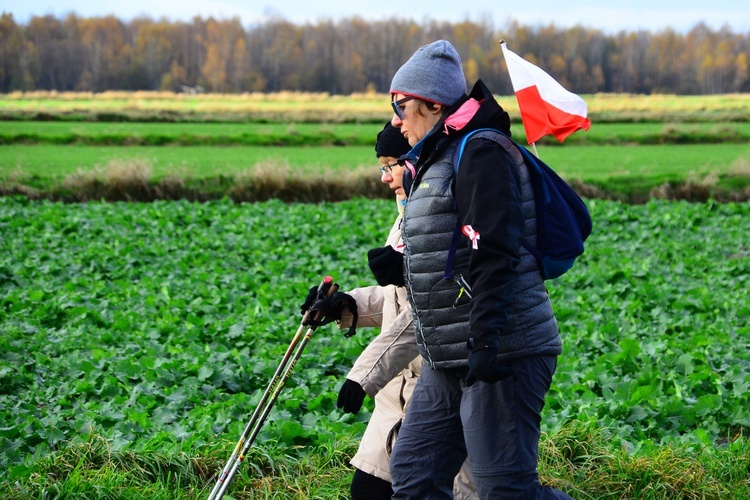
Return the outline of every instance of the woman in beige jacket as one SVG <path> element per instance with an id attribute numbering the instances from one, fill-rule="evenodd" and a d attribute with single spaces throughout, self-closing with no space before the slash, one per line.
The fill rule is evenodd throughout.
<path id="1" fill-rule="evenodd" d="M 356 454 L 350 462 L 355 468 L 351 489 L 352 500 L 391 499 L 390 453 L 421 370 L 422 362 L 417 347 L 412 326 L 412 315 L 404 287 L 389 285 L 358 288 L 348 292 L 356 301 L 358 313 L 357 327 L 381 327 L 381 333 L 371 341 L 356 361 L 339 393 L 338 406 L 348 413 L 358 413 L 367 394 L 375 398 L 375 407 Z M 402 183 L 404 167 L 398 165 L 395 160 L 410 150 L 410 146 L 399 130 L 389 124 L 378 134 L 376 153 L 381 164 L 381 181 L 387 183 L 396 196 L 398 215 L 384 244 L 402 252 L 401 225 L 403 208 L 406 197 Z M 456 499 L 472 499 L 476 497 L 467 463 L 454 482 L 454 493 Z M 351 325 L 351 317 L 345 309 L 339 325 L 342 329 Z"/>

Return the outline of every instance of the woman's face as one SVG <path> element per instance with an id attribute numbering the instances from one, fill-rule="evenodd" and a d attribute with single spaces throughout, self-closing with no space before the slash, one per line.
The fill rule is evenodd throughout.
<path id="1" fill-rule="evenodd" d="M 426 136 L 433 127 L 439 121 L 442 111 L 442 105 L 436 105 L 432 108 L 428 107 L 426 102 L 418 99 L 413 98 L 397 106 L 401 115 L 394 113 L 391 123 L 394 127 L 398 127 L 411 146 L 416 145 L 422 138 Z M 405 100 L 406 96 L 402 94 L 396 94 L 391 97 L 393 101 Z"/>
<path id="2" fill-rule="evenodd" d="M 397 158 L 388 156 L 381 156 L 379 159 L 381 166 L 381 182 L 387 184 L 391 190 L 395 192 L 397 199 L 402 200 L 407 198 L 403 188 L 403 175 L 406 168 L 397 164 Z"/>

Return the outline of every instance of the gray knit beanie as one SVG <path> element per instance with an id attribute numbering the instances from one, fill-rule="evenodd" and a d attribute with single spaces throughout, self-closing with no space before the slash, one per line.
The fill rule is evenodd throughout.
<path id="1" fill-rule="evenodd" d="M 463 97 L 466 91 L 466 82 L 462 67 L 461 58 L 451 43 L 445 40 L 438 40 L 418 49 L 404 65 L 398 70 L 393 78 L 390 89 L 390 94 L 402 94 L 415 97 L 424 100 L 450 106 Z"/>

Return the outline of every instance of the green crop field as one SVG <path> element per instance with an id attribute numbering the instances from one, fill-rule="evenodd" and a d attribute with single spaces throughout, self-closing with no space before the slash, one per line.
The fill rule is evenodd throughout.
<path id="1" fill-rule="evenodd" d="M 298 325 L 300 304 L 310 285 L 329 273 L 345 289 L 370 283 L 365 252 L 383 241 L 394 211 L 391 200 L 358 200 L 325 204 L 156 202 L 151 204 L 60 204 L 0 198 L 0 331 L 0 451 L 0 494 L 6 499 L 18 483 L 34 498 L 53 483 L 64 482 L 71 470 L 40 477 L 34 471 L 68 446 L 90 443 L 92 433 L 103 438 L 115 453 L 177 450 L 200 461 L 212 456 L 196 488 L 210 486 L 212 472 L 227 456 Z M 544 426 L 554 444 L 571 422 L 589 422 L 606 431 L 613 449 L 629 449 L 635 457 L 659 446 L 726 447 L 750 428 L 750 329 L 750 258 L 746 236 L 750 230 L 750 204 L 652 202 L 638 206 L 595 200 L 588 202 L 596 227 L 575 270 L 548 285 L 566 346 L 546 404 Z M 259 449 L 278 449 L 298 459 L 322 449 L 335 449 L 362 431 L 372 403 L 358 416 L 343 415 L 335 407 L 336 393 L 349 367 L 374 332 L 363 329 L 351 340 L 329 325 L 318 330 L 259 438 Z M 568 488 L 578 498 L 597 498 L 597 488 L 612 488 L 614 496 L 626 495 L 616 484 L 588 485 L 568 477 Z M 750 488 L 741 477 L 724 477 L 720 492 L 735 487 Z M 257 476 L 251 470 L 239 483 L 250 489 Z M 585 466 L 571 456 L 568 475 Z M 205 496 L 198 489 L 186 498 Z"/>

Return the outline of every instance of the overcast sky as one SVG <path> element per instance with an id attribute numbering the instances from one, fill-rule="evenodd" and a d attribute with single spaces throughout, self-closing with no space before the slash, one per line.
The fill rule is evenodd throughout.
<path id="1" fill-rule="evenodd" d="M 12 13 L 17 23 L 25 24 L 31 16 L 51 14 L 59 18 L 72 11 L 84 18 L 112 14 L 125 21 L 143 15 L 156 19 L 164 17 L 170 20 L 189 20 L 196 16 L 224 19 L 239 17 L 245 28 L 275 16 L 297 24 L 322 20 L 336 20 L 357 15 L 369 20 L 400 17 L 420 22 L 426 19 L 454 21 L 490 19 L 498 29 L 509 19 L 514 19 L 525 25 L 533 26 L 554 24 L 560 27 L 568 27 L 578 24 L 610 33 L 639 30 L 660 31 L 669 27 L 683 33 L 702 21 L 715 30 L 728 25 L 734 32 L 745 33 L 750 32 L 750 10 L 746 0 L 633 0 L 626 2 L 614 2 L 603 0 L 538 0 L 531 2 L 520 2 L 514 7 L 499 1 L 484 2 L 483 6 L 477 1 L 465 2 L 458 0 L 423 0 L 410 2 L 401 0 L 273 0 L 142 0 L 0 0 L 0 11 Z"/>

